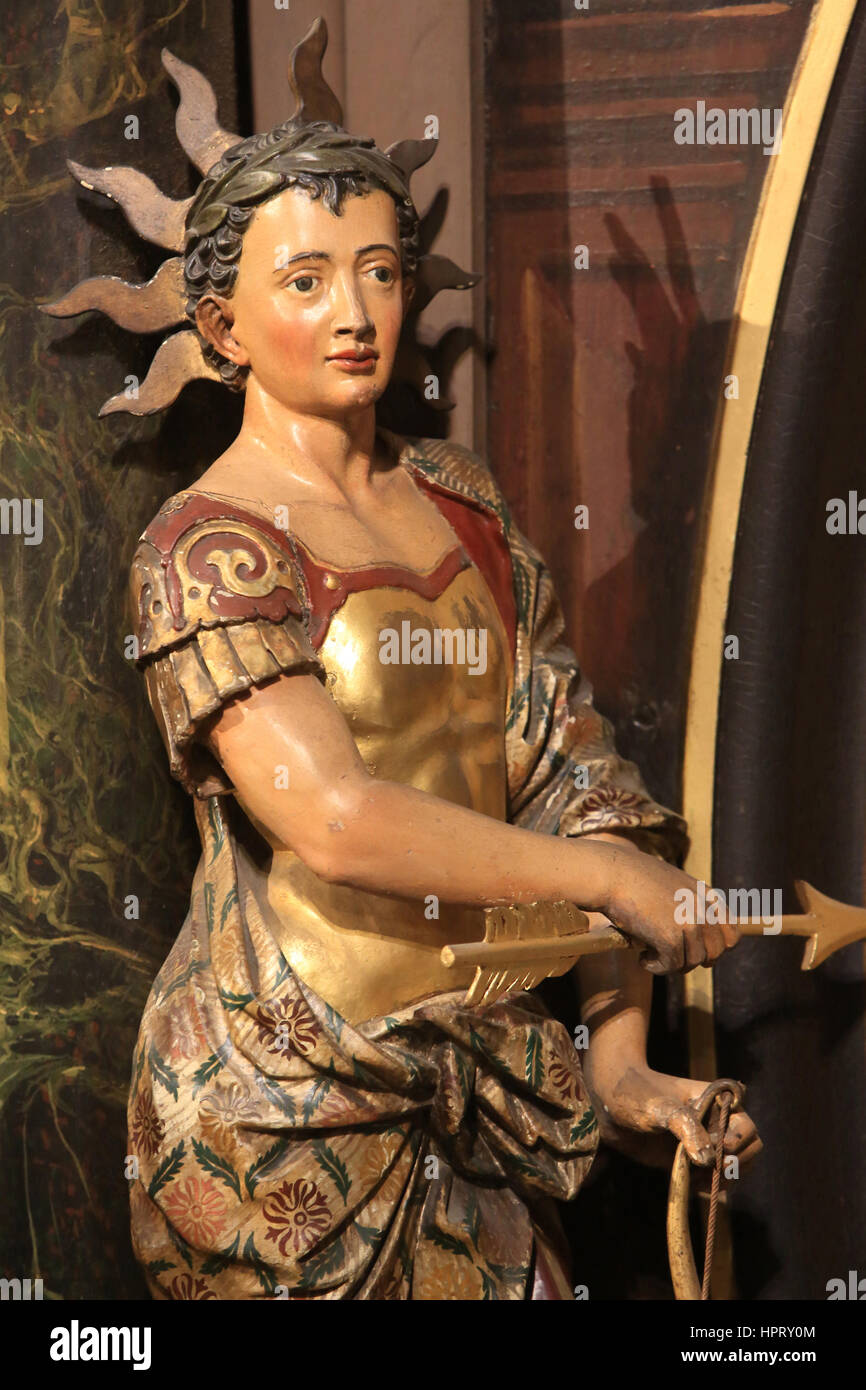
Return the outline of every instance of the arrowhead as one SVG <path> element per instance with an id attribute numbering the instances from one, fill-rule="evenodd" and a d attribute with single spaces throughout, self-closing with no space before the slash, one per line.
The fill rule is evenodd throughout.
<path id="1" fill-rule="evenodd" d="M 796 880 L 795 887 L 798 898 L 805 913 L 815 918 L 817 930 L 808 938 L 802 963 L 802 969 L 811 971 L 844 946 L 866 939 L 866 909 L 838 902 L 821 893 L 806 881 Z"/>

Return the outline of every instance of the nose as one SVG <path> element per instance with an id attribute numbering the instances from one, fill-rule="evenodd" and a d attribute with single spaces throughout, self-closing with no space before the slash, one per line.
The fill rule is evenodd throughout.
<path id="1" fill-rule="evenodd" d="M 348 272 L 334 276 L 333 283 L 333 328 L 335 335 L 351 337 L 359 339 L 368 334 L 373 327 L 373 322 L 368 313 L 361 290 L 353 273 Z"/>

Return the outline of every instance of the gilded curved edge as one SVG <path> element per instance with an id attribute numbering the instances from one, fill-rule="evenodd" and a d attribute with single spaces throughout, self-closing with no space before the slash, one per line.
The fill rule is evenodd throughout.
<path id="1" fill-rule="evenodd" d="M 748 452 L 776 308 L 795 226 L 821 123 L 858 0 L 818 0 L 806 32 L 784 106 L 782 148 L 769 164 L 740 279 L 723 375 L 738 378 L 740 394 L 736 401 L 721 401 L 716 419 L 703 524 L 698 596 L 692 646 L 683 760 L 683 808 L 692 841 L 685 868 L 696 877 L 711 881 L 714 791 L 723 644 Z M 712 974 L 700 968 L 683 978 L 692 1076 L 716 1075 Z M 730 1259 L 718 1263 L 719 1281 L 731 1289 Z"/>

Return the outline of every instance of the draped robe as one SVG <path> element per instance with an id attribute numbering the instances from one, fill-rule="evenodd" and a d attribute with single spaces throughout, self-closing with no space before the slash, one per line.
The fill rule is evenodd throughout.
<path id="1" fill-rule="evenodd" d="M 399 902 L 322 882 L 286 849 L 258 859 L 249 846 L 263 841 L 220 766 L 197 737 L 203 722 L 240 693 L 292 672 L 313 673 L 330 690 L 373 774 L 414 784 L 529 830 L 566 836 L 618 829 L 674 861 L 686 847 L 683 819 L 651 799 L 636 767 L 616 754 L 610 724 L 593 708 L 591 688 L 563 639 L 563 616 L 545 562 L 512 522 L 505 500 L 482 458 L 458 445 L 379 432 L 384 444 L 451 525 L 456 543 L 430 575 L 388 566 L 338 567 L 321 563 L 292 535 L 253 512 L 207 494 L 182 493 L 169 500 L 141 538 L 130 576 L 141 667 L 173 773 L 193 796 L 202 850 L 186 921 L 149 994 L 135 1051 L 129 1103 L 129 1152 L 138 1163 L 130 1188 L 133 1244 L 155 1298 L 507 1299 L 569 1296 L 567 1260 L 558 1242 L 552 1199 L 572 1199 L 590 1170 L 598 1129 L 572 1039 L 531 992 L 513 992 L 487 1007 L 467 1007 L 464 990 L 435 986 L 407 1005 L 349 1022 L 333 1001 L 364 999 L 363 955 L 352 956 L 358 926 L 400 936 Z M 374 661 L 382 621 L 408 619 L 426 630 L 461 619 L 489 633 L 486 671 L 430 670 L 407 695 L 404 673 Z M 334 948 L 318 965 L 329 999 L 304 977 L 322 938 Z M 552 1292 L 537 1292 L 541 1269 Z"/>

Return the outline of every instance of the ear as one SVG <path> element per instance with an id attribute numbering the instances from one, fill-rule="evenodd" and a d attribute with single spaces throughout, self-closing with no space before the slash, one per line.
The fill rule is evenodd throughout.
<path id="1" fill-rule="evenodd" d="M 242 367 L 248 366 L 250 362 L 249 354 L 232 334 L 234 316 L 229 299 L 211 294 L 206 294 L 198 303 L 195 315 L 197 327 L 202 335 L 222 356 Z"/>

